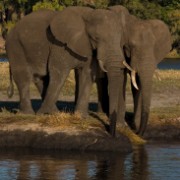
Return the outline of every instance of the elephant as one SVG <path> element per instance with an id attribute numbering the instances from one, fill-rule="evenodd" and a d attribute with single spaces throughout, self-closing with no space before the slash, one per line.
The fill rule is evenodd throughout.
<path id="1" fill-rule="evenodd" d="M 37 113 L 51 113 L 57 110 L 56 103 L 60 91 L 63 84 L 71 69 L 78 69 L 79 75 L 79 89 L 77 102 L 75 110 L 85 116 L 87 115 L 88 105 L 88 100 L 90 93 L 90 89 L 94 79 L 94 62 L 97 61 L 102 71 L 106 72 L 108 80 L 109 112 L 110 126 L 110 132 L 113 136 L 112 128 L 111 127 L 118 118 L 118 110 L 120 103 L 124 98 L 120 92 L 122 92 L 124 87 L 124 70 L 126 66 L 124 54 L 119 45 L 122 40 L 122 25 L 123 19 L 119 18 L 118 14 L 106 9 L 93 9 L 86 7 L 69 7 L 60 12 L 47 11 L 47 10 L 36 12 L 28 15 L 18 22 L 15 27 L 8 35 L 6 41 L 6 48 L 9 61 L 11 74 L 18 88 L 20 96 L 20 110 L 24 113 L 34 113 L 30 102 L 29 87 L 30 82 L 33 81 L 38 88 L 43 100 L 42 104 Z M 97 52 L 96 58 L 92 58 L 93 50 Z"/>
<path id="2" fill-rule="evenodd" d="M 123 50 L 126 61 L 130 65 L 129 69 L 131 69 L 131 78 L 137 80 L 137 84 L 131 87 L 133 96 L 134 108 L 134 116 L 133 120 L 134 124 L 131 124 L 131 127 L 137 134 L 142 135 L 144 134 L 147 124 L 149 116 L 152 86 L 152 81 L 153 75 L 158 63 L 170 52 L 172 43 L 171 35 L 167 25 L 163 21 L 155 19 L 153 20 L 143 20 L 136 17 L 130 14 L 126 8 L 120 5 L 112 6 L 107 8 L 114 12 L 118 15 L 120 19 L 124 20 L 122 23 L 123 26 L 122 29 L 120 48 Z M 122 77 L 124 84 L 120 94 L 124 97 L 122 101 L 118 111 L 119 115 L 117 119 L 117 124 L 124 124 L 125 118 L 125 90 L 128 71 L 125 68 L 124 73 L 124 77 Z M 98 86 L 105 91 L 109 91 L 108 90 L 106 83 Z M 115 121 L 113 126 L 112 124 L 112 134 L 115 134 L 116 126 Z M 107 95 L 103 97 L 107 100 L 106 104 L 108 104 L 108 97 Z M 104 92 L 103 94 L 108 94 Z"/>
<path id="3" fill-rule="evenodd" d="M 46 30 L 52 18 L 55 16 L 56 12 L 54 11 L 44 9 L 36 12 L 31 13 L 31 14 L 24 17 L 23 19 L 16 23 L 15 27 L 7 34 L 5 45 L 6 51 L 10 66 L 10 85 L 7 91 L 9 97 L 13 96 L 13 85 L 12 81 L 14 80 L 17 86 L 19 92 L 20 100 L 20 112 L 27 114 L 33 114 L 34 112 L 31 106 L 30 95 L 30 82 L 33 81 L 38 89 L 41 95 L 42 99 L 44 99 L 48 84 L 49 79 L 47 70 L 48 58 L 50 51 L 50 45 L 47 39 L 46 34 Z"/>
<path id="4" fill-rule="evenodd" d="M 67 8 L 61 12 L 57 12 L 50 10 L 41 10 L 26 16 L 20 21 L 16 25 L 7 36 L 6 41 L 6 50 L 10 65 L 10 87 L 8 91 L 10 96 L 12 95 L 12 76 L 17 86 L 20 97 L 20 112 L 28 114 L 33 114 L 34 112 L 31 105 L 29 85 L 32 80 L 37 87 L 43 100 L 42 105 L 38 113 L 51 113 L 57 111 L 56 102 L 61 88 L 71 69 L 76 68 L 81 69 L 82 73 L 81 82 L 83 80 L 82 87 L 86 89 L 87 93 L 80 92 L 84 102 L 80 101 L 79 105 L 83 106 L 87 102 L 88 94 L 93 76 L 93 71 L 91 68 L 91 47 L 88 36 L 85 30 L 85 24 L 82 16 L 94 10 L 90 8 L 73 7 Z M 59 32 L 61 41 L 56 40 L 57 29 Z M 89 84 L 85 85 L 87 81 Z"/>

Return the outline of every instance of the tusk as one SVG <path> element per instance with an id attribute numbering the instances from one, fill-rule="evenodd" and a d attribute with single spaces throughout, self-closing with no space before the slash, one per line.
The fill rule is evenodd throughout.
<path id="1" fill-rule="evenodd" d="M 98 60 L 100 68 L 101 68 L 101 70 L 107 73 L 108 72 L 104 67 L 104 65 L 102 61 L 100 60 Z"/>
<path id="2" fill-rule="evenodd" d="M 135 88 L 135 89 L 139 90 L 139 89 L 136 82 L 136 73 L 133 69 L 133 71 L 131 71 L 131 77 L 132 83 Z"/>
<path id="3" fill-rule="evenodd" d="M 136 71 L 131 68 L 124 59 L 123 64 L 127 69 L 131 71 L 131 79 L 132 83 L 135 88 L 135 89 L 139 90 L 139 89 L 136 82 Z"/>
<path id="4" fill-rule="evenodd" d="M 123 64 L 128 70 L 133 71 L 134 71 L 127 63 L 124 59 Z"/>

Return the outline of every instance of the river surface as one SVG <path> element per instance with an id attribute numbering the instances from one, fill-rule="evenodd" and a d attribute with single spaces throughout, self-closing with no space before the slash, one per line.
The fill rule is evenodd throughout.
<path id="1" fill-rule="evenodd" d="M 158 68 L 161 69 L 165 70 L 169 69 L 180 70 L 180 59 L 171 58 L 167 58 L 165 59 L 158 64 Z"/>
<path id="2" fill-rule="evenodd" d="M 135 147 L 132 153 L 128 154 L 110 153 L 99 153 L 68 152 L 42 151 L 38 150 L 38 151 L 14 149 L 8 150 L 0 150 L 0 179 L 5 180 L 25 179 L 34 180 L 39 179 L 46 180 L 117 180 L 131 180 L 129 179 L 138 180 L 176 180 L 180 179 L 180 144 L 150 144 L 145 146 Z"/>

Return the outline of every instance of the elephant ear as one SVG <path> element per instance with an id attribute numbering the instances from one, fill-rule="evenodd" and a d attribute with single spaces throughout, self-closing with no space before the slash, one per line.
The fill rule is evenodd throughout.
<path id="1" fill-rule="evenodd" d="M 155 40 L 154 53 L 157 63 L 158 63 L 169 53 L 172 48 L 172 38 L 168 27 L 165 23 L 160 20 L 149 20 L 149 23 L 152 31 L 155 37 Z"/>
<path id="2" fill-rule="evenodd" d="M 50 29 L 52 33 L 56 40 L 57 40 L 64 44 L 75 53 L 83 57 L 87 57 L 91 56 L 92 50 L 88 35 L 87 34 L 85 28 L 85 24 L 83 19 L 81 15 L 67 8 L 61 12 L 59 12 L 55 18 L 51 21 L 50 25 Z"/>

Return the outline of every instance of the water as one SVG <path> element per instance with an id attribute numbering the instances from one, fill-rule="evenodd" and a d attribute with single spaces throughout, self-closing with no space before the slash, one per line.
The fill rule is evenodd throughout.
<path id="1" fill-rule="evenodd" d="M 167 58 L 165 59 L 158 64 L 158 68 L 160 69 L 167 70 L 165 69 L 170 69 L 179 70 L 180 68 L 180 59 Z"/>
<path id="2" fill-rule="evenodd" d="M 8 150 L 0 150 L 0 179 L 5 180 L 24 179 L 22 180 L 28 179 L 33 180 L 37 179 L 50 180 L 87 180 L 85 179 L 94 180 L 127 180 L 131 179 L 138 180 L 176 180 L 180 179 L 180 144 L 174 144 L 169 145 L 165 144 L 153 144 L 140 147 L 135 147 L 134 151 L 130 154 L 106 153 L 102 153 L 98 152 L 94 153 L 72 152 L 50 152 L 23 150 L 18 149 Z"/>
<path id="3" fill-rule="evenodd" d="M 0 57 L 0 62 L 7 62 L 8 61 L 7 58 L 4 58 Z"/>

